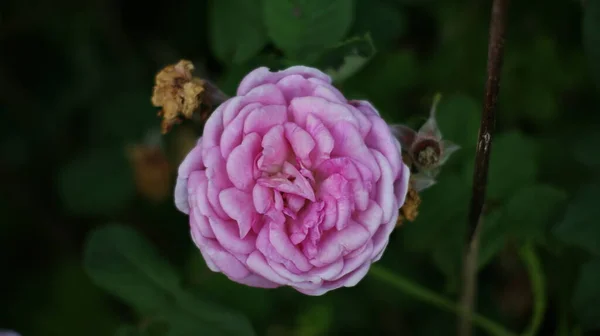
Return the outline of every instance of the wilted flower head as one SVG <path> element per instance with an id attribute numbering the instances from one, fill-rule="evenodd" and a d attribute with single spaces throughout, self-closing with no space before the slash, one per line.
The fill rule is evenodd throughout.
<path id="1" fill-rule="evenodd" d="M 223 103 L 207 120 L 202 137 L 180 166 L 175 195 L 176 206 L 189 216 L 192 237 L 211 271 L 221 272 L 234 281 L 251 286 L 270 288 L 287 285 L 309 295 L 320 295 L 335 288 L 353 286 L 365 276 L 371 264 L 381 258 L 406 196 L 410 171 L 402 161 L 400 144 L 392 135 L 390 129 L 371 104 L 365 101 L 348 101 L 331 83 L 331 78 L 315 68 L 298 66 L 272 73 L 266 68 L 258 68 L 247 75 L 240 84 L 236 96 Z"/>
<path id="2" fill-rule="evenodd" d="M 406 155 L 405 157 L 412 167 L 416 172 L 412 179 L 415 186 L 416 191 L 420 191 L 435 184 L 435 178 L 439 172 L 440 167 L 447 161 L 451 154 L 458 150 L 460 147 L 448 140 L 443 140 L 442 135 L 436 120 L 436 108 L 441 98 L 441 94 L 436 94 L 430 112 L 430 116 L 423 126 L 417 131 L 400 124 L 391 125 L 392 132 L 400 142 L 403 149 Z"/>

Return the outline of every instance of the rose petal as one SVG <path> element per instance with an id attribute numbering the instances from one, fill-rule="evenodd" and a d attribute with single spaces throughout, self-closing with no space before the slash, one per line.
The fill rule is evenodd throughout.
<path id="1" fill-rule="evenodd" d="M 228 221 L 215 217 L 208 217 L 209 222 L 218 242 L 227 250 L 232 253 L 241 254 L 250 254 L 255 248 L 256 235 L 252 233 L 247 234 L 243 239 L 239 237 L 240 231 L 235 221 Z"/>
<path id="2" fill-rule="evenodd" d="M 312 266 L 303 254 L 290 240 L 286 232 L 284 223 L 269 222 L 269 241 L 280 255 L 286 259 L 292 261 L 294 264 L 300 271 L 305 272 L 312 268 Z"/>
<path id="3" fill-rule="evenodd" d="M 357 223 L 351 221 L 344 230 L 330 232 L 321 240 L 318 255 L 309 261 L 314 265 L 320 267 L 332 262 L 341 257 L 360 247 L 367 242 L 371 235 L 369 233 L 365 228 Z"/>
<path id="4" fill-rule="evenodd" d="M 262 67 L 256 69 L 245 76 L 238 87 L 237 94 L 239 96 L 246 94 L 255 87 L 265 83 L 275 83 L 286 76 L 297 74 L 307 78 L 316 77 L 328 83 L 331 83 L 331 78 L 319 70 L 313 68 L 302 66 L 294 66 L 284 70 L 275 72 L 270 72 L 268 68 Z"/>
<path id="5" fill-rule="evenodd" d="M 289 154 L 289 148 L 285 139 L 283 126 L 278 125 L 269 130 L 262 140 L 262 157 L 258 160 L 259 169 L 263 171 L 272 173 L 277 172 L 281 169 Z"/>
<path id="6" fill-rule="evenodd" d="M 252 227 L 256 225 L 256 223 L 259 219 L 253 204 L 252 195 L 235 188 L 230 188 L 222 191 L 219 195 L 220 204 L 227 215 L 236 221 L 239 227 L 239 237 L 244 239 Z"/>
<path id="7" fill-rule="evenodd" d="M 248 268 L 229 252 L 225 250 L 217 243 L 214 240 L 208 239 L 196 234 L 193 236 L 195 243 L 199 246 L 205 260 L 210 260 L 213 264 L 211 270 L 217 269 L 232 279 L 241 279 L 250 275 Z"/>
<path id="8" fill-rule="evenodd" d="M 235 117 L 225 128 L 222 135 L 220 143 L 220 147 L 221 153 L 223 158 L 228 158 L 232 151 L 241 144 L 244 138 L 243 130 L 246 119 L 250 113 L 262 106 L 259 104 L 250 104 L 241 109 L 235 116 Z"/>
<path id="9" fill-rule="evenodd" d="M 323 161 L 329 159 L 332 150 L 334 146 L 334 139 L 329 131 L 322 122 L 312 115 L 312 114 L 308 114 L 306 121 L 306 130 L 312 137 L 316 143 L 316 147 L 311 155 L 311 159 L 316 167 L 318 165 Z"/>
<path id="10" fill-rule="evenodd" d="M 289 283 L 289 281 L 279 275 L 269 266 L 264 257 L 259 251 L 253 251 L 249 256 L 247 260 L 247 265 L 250 269 L 250 270 L 259 275 L 270 281 L 280 284 L 285 285 Z"/>
<path id="11" fill-rule="evenodd" d="M 310 168 L 312 165 L 309 155 L 314 148 L 316 144 L 310 134 L 301 128 L 297 125 L 289 122 L 284 124 L 285 137 L 289 142 L 297 158 L 299 158 L 303 165 Z"/>
<path id="12" fill-rule="evenodd" d="M 374 235 L 381 225 L 382 224 L 383 212 L 380 206 L 374 201 L 370 199 L 367 209 L 357 214 L 355 217 L 356 222 L 363 226 L 369 231 L 370 235 Z"/>
<path id="13" fill-rule="evenodd" d="M 282 105 L 268 105 L 270 106 L 265 106 L 255 109 L 249 114 L 245 120 L 243 128 L 243 133 L 246 134 L 255 132 L 262 136 L 276 125 L 283 125 L 287 120 L 287 107 Z"/>
<path id="14" fill-rule="evenodd" d="M 235 187 L 241 190 L 250 191 L 254 184 L 254 167 L 255 159 L 260 152 L 261 148 L 260 144 L 261 140 L 258 134 L 252 133 L 245 136 L 240 146 L 236 147 L 231 153 L 227 160 L 226 168 L 229 178 Z"/>

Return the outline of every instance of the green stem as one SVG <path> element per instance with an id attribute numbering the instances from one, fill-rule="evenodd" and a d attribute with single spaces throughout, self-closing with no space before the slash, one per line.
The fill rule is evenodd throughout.
<path id="1" fill-rule="evenodd" d="M 533 295 L 534 302 L 533 311 L 530 323 L 523 336 L 536 336 L 543 321 L 545 313 L 547 307 L 545 281 L 541 263 L 532 244 L 527 243 L 520 250 L 520 256 L 528 271 Z"/>
<path id="2" fill-rule="evenodd" d="M 423 287 L 412 281 L 392 273 L 385 269 L 376 265 L 371 266 L 370 274 L 379 279 L 389 284 L 421 301 L 432 305 L 443 310 L 454 313 L 458 315 L 462 314 L 463 310 L 459 305 L 427 288 Z M 472 316 L 473 323 L 488 332 L 489 335 L 498 336 L 515 336 L 516 334 L 507 330 L 501 325 L 481 315 L 474 313 Z"/>

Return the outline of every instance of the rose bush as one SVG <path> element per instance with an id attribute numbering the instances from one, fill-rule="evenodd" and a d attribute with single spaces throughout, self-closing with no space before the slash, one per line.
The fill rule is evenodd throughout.
<path id="1" fill-rule="evenodd" d="M 266 68 L 258 68 L 247 75 L 240 84 L 236 96 L 221 104 L 207 121 L 201 139 L 180 165 L 174 199 L 179 210 L 189 215 L 191 235 L 211 270 L 223 273 L 233 281 L 251 286 L 270 288 L 287 285 L 309 295 L 320 295 L 335 288 L 353 286 L 365 276 L 371 264 L 380 258 L 388 242 L 407 192 L 409 171 L 402 161 L 400 144 L 392 135 L 388 126 L 371 104 L 365 101 L 348 101 L 331 83 L 330 77 L 316 69 L 298 66 L 272 73 Z"/>

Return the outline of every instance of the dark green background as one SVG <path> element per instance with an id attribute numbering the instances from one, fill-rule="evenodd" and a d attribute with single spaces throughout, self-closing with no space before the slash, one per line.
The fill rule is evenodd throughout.
<path id="1" fill-rule="evenodd" d="M 456 316 L 428 305 L 370 275 L 354 288 L 337 290 L 320 297 L 308 297 L 286 288 L 268 291 L 239 286 L 208 270 L 190 239 L 186 217 L 175 209 L 171 198 L 155 204 L 136 193 L 132 170 L 124 154 L 125 145 L 144 142 L 144 135 L 158 130 L 160 121 L 150 103 L 154 75 L 161 67 L 184 58 L 195 62 L 197 75 L 215 82 L 230 95 L 243 75 L 260 64 L 277 69 L 293 64 L 310 64 L 335 74 L 336 84 L 349 98 L 369 98 L 389 123 L 400 122 L 417 127 L 425 121 L 434 93 L 443 93 L 438 115 L 444 137 L 463 146 L 444 167 L 438 184 L 424 192 L 419 219 L 394 232 L 380 266 L 457 301 L 462 283 L 459 271 L 486 68 L 488 25 L 491 1 L 347 0 L 82 1 L 4 0 L 0 4 L 0 327 L 19 331 L 24 335 L 114 335 L 118 328 L 120 335 L 246 335 L 251 328 L 258 335 L 456 335 Z M 516 1 L 510 5 L 505 58 L 481 246 L 478 311 L 516 332 L 524 330 L 532 313 L 532 301 L 547 303 L 538 335 L 579 335 L 600 328 L 600 173 L 600 98 L 600 0 Z M 171 165 L 176 168 L 177 138 L 185 127 L 177 126 L 162 141 Z M 524 266 L 518 252 L 523 245 L 532 246 L 543 267 L 533 271 Z M 533 299 L 530 274 L 545 284 Z M 362 68 L 352 66 L 367 61 Z"/>

